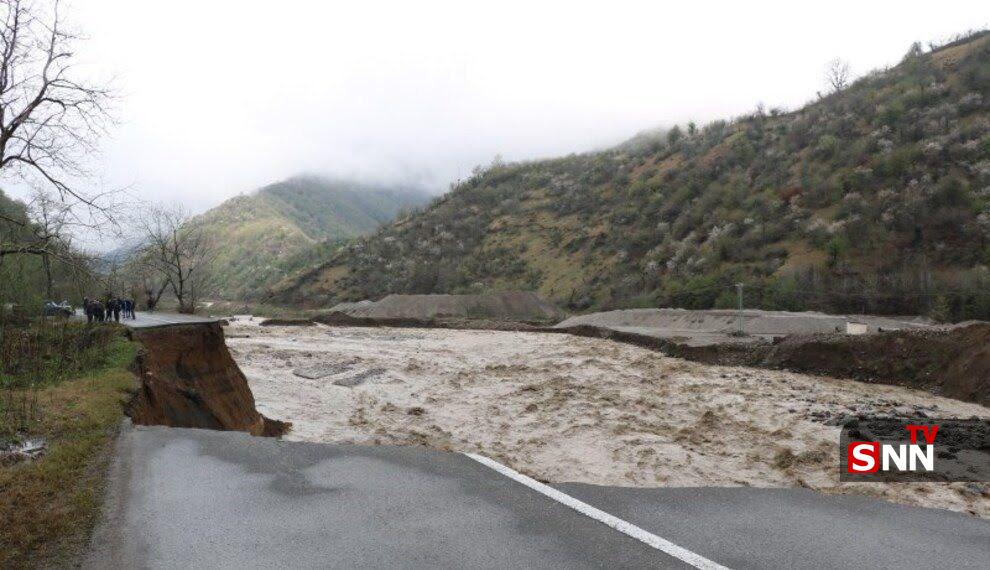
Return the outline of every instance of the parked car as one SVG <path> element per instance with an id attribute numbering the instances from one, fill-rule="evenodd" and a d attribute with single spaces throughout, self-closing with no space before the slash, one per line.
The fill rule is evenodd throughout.
<path id="1" fill-rule="evenodd" d="M 45 301 L 43 311 L 44 316 L 56 316 L 69 317 L 74 314 L 74 308 L 66 301 L 59 303 L 52 301 Z"/>

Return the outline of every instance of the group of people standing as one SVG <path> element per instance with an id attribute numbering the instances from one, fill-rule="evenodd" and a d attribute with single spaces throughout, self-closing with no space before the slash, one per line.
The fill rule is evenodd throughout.
<path id="1" fill-rule="evenodd" d="M 104 322 L 112 320 L 119 323 L 123 315 L 123 319 L 137 319 L 134 311 L 135 305 L 133 300 L 109 296 L 103 301 L 96 299 L 84 298 L 83 307 L 88 323 L 99 322 Z"/>

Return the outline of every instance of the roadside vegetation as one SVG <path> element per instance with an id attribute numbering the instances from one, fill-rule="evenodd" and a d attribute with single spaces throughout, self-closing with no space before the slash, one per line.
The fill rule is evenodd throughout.
<path id="1" fill-rule="evenodd" d="M 575 311 L 665 305 L 698 309 L 736 306 L 735 282 L 746 284 L 746 306 L 771 309 L 930 315 L 938 320 L 990 319 L 990 65 L 990 35 L 984 31 L 932 49 L 913 44 L 898 66 L 871 72 L 852 82 L 847 65 L 834 61 L 827 67 L 827 91 L 800 110 L 764 109 L 736 119 L 646 133 L 608 151 L 510 165 L 496 159 L 423 210 L 331 253 L 322 264 L 293 276 L 271 290 L 270 300 L 310 306 L 381 297 L 389 293 L 452 293 L 514 288 L 533 289 Z"/>
<path id="2" fill-rule="evenodd" d="M 101 264 L 78 247 L 75 239 L 84 234 L 91 240 L 115 232 L 118 193 L 98 186 L 85 168 L 97 150 L 99 139 L 115 120 L 110 112 L 115 93 L 99 80 L 78 75 L 78 37 L 59 12 L 58 2 L 0 1 L 0 106 L 4 111 L 0 117 L 0 181 L 33 191 L 19 200 L 0 190 L 0 522 L 0 568 L 64 566 L 84 543 L 98 513 L 98 492 L 108 441 L 122 418 L 121 399 L 134 388 L 134 376 L 126 369 L 137 353 L 121 327 L 105 324 L 92 326 L 68 320 L 72 307 L 54 305 L 63 300 L 78 308 L 83 298 L 121 293 Z"/>
<path id="3" fill-rule="evenodd" d="M 136 387 L 134 375 L 127 368 L 136 356 L 136 345 L 126 339 L 123 328 L 112 324 L 94 326 L 62 320 L 44 319 L 22 327 L 6 327 L 0 341 L 2 364 L 0 371 L 0 459 L 0 527 L 0 568 L 48 567 L 66 565 L 83 549 L 99 514 L 100 492 L 109 458 L 109 444 L 121 421 L 124 403 Z M 21 448 L 27 444 L 41 449 L 29 458 L 1 452 Z"/>
<path id="4" fill-rule="evenodd" d="M 41 315 L 44 300 L 79 302 L 88 290 L 102 290 L 100 279 L 94 271 L 92 261 L 71 246 L 70 240 L 64 228 L 45 228 L 38 220 L 39 201 L 46 201 L 47 197 L 37 196 L 28 203 L 10 199 L 0 189 L 0 251 L 0 294 L 0 313 L 9 320 L 15 315 Z"/>

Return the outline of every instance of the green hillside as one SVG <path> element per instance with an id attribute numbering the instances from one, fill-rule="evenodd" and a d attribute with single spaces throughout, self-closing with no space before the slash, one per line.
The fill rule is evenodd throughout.
<path id="1" fill-rule="evenodd" d="M 372 232 L 383 223 L 393 220 L 401 211 L 409 210 L 425 203 L 427 197 L 421 190 L 366 185 L 353 182 L 312 177 L 298 177 L 264 187 L 252 194 L 234 197 L 198 217 L 195 221 L 208 227 L 214 244 L 215 258 L 210 267 L 210 282 L 218 296 L 229 300 L 250 297 L 266 284 L 281 277 L 309 259 L 308 250 L 320 251 L 323 242 L 349 239 Z"/>
<path id="2" fill-rule="evenodd" d="M 990 39 L 982 32 L 926 53 L 915 45 L 896 67 L 871 73 L 797 111 L 763 110 L 741 118 L 644 135 L 610 150 L 543 161 L 491 166 L 476 173 L 423 211 L 336 250 L 322 263 L 275 286 L 269 299 L 311 307 L 396 293 L 460 292 L 504 288 L 533 288 L 574 310 L 634 306 L 724 307 L 735 304 L 733 283 L 745 282 L 749 307 L 892 313 L 926 313 L 945 318 L 990 318 Z"/>

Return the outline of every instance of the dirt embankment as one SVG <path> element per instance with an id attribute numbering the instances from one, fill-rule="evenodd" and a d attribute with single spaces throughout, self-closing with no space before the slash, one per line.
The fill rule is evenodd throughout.
<path id="1" fill-rule="evenodd" d="M 941 329 L 889 331 L 870 335 L 821 334 L 813 335 L 792 335 L 779 342 L 734 343 L 703 346 L 690 346 L 654 336 L 585 325 L 554 329 L 561 332 L 582 336 L 605 338 L 658 350 L 668 355 L 710 364 L 739 365 L 788 370 L 886 384 L 898 385 L 927 390 L 942 396 L 990 406 L 990 323 L 979 322 Z"/>
<path id="2" fill-rule="evenodd" d="M 261 436 L 280 436 L 288 429 L 289 424 L 266 418 L 256 410 L 254 398 L 246 379 L 227 349 L 221 327 L 216 323 L 210 323 L 136 330 L 131 334 L 145 347 L 136 362 L 137 372 L 141 380 L 140 390 L 128 407 L 127 413 L 135 424 L 242 431 Z"/>
<path id="3" fill-rule="evenodd" d="M 895 331 L 865 336 L 827 335 L 789 338 L 775 345 L 761 347 L 757 357 L 762 365 L 791 370 L 847 377 L 870 382 L 892 383 L 932 391 L 943 396 L 990 406 L 990 323 L 975 323 L 948 329 L 919 331 Z"/>

